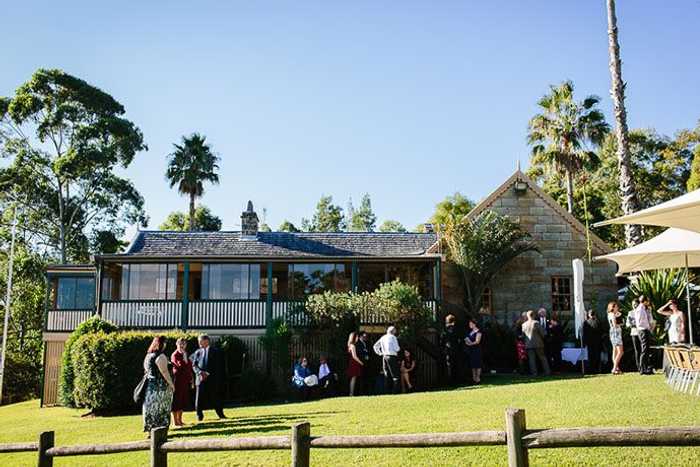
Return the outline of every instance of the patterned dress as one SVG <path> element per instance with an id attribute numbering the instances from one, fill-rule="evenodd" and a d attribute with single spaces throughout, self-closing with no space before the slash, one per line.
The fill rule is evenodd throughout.
<path id="1" fill-rule="evenodd" d="M 170 413 L 172 404 L 173 394 L 155 362 L 160 353 L 148 353 L 145 358 L 143 365 L 148 379 L 143 407 L 143 412 L 144 432 L 150 432 L 152 428 L 162 427 L 168 427 L 170 423 Z"/>

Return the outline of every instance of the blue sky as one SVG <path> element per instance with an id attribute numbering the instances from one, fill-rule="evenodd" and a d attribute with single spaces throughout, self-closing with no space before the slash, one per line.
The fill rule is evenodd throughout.
<path id="1" fill-rule="evenodd" d="M 182 135 L 196 131 L 205 134 L 221 158 L 221 185 L 209 188 L 202 201 L 223 218 L 225 229 L 238 229 L 240 212 L 251 198 L 259 211 L 267 207 L 267 221 L 274 229 L 286 218 L 297 224 L 302 216 L 310 216 L 320 195 L 329 193 L 343 208 L 351 195 L 356 205 L 364 191 L 370 193 L 379 220 L 394 218 L 411 228 L 429 217 L 436 202 L 457 190 L 479 201 L 511 174 L 518 160 L 527 164 L 526 127 L 538 100 L 551 84 L 572 78 L 579 96 L 598 93 L 611 120 L 605 1 L 540 1 L 462 2 L 390 1 L 314 2 L 132 1 L 106 2 L 4 1 L 0 34 L 0 95 L 9 95 L 39 67 L 58 67 L 108 91 L 127 108 L 127 116 L 143 130 L 149 151 L 140 154 L 126 172 L 144 196 L 153 229 L 174 209 L 186 210 L 188 201 L 169 188 L 163 176 L 167 154 Z M 653 127 L 665 135 L 695 125 L 700 117 L 699 71 L 697 26 L 700 19 L 700 1 L 690 0 L 669 2 L 626 0 L 617 2 L 630 127 Z"/>

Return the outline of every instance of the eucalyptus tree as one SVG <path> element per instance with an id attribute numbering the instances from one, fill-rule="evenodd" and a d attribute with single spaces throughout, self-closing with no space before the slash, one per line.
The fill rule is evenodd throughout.
<path id="1" fill-rule="evenodd" d="M 584 168 L 595 163 L 597 157 L 590 147 L 599 146 L 609 129 L 603 114 L 597 107 L 600 101 L 599 97 L 591 95 L 579 102 L 574 101 L 574 87 L 572 81 L 566 81 L 557 86 L 550 86 L 550 92 L 537 101 L 541 112 L 537 114 L 529 121 L 528 142 L 532 147 L 532 165 L 541 165 L 556 173 L 560 173 L 564 176 L 567 194 L 567 206 L 569 213 L 573 212 L 574 177 Z"/>
<path id="2" fill-rule="evenodd" d="M 194 132 L 190 137 L 182 137 L 181 144 L 174 144 L 174 151 L 169 155 L 168 166 L 166 172 L 166 176 L 171 188 L 177 185 L 180 194 L 189 196 L 189 231 L 197 230 L 196 207 L 196 199 L 203 195 L 205 181 L 214 184 L 219 184 L 219 178 L 217 173 L 219 159 L 214 153 L 211 147 L 206 141 L 205 137 Z"/>
<path id="3" fill-rule="evenodd" d="M 350 231 L 361 232 L 370 232 L 375 230 L 377 218 L 372 209 L 370 195 L 365 193 L 362 198 L 359 207 L 348 211 L 348 226 Z M 351 201 L 349 206 L 352 206 Z"/>
<path id="4" fill-rule="evenodd" d="M 384 233 L 393 232 L 404 233 L 408 230 L 398 221 L 394 220 L 386 220 L 380 225 L 379 230 L 381 232 L 386 232 Z"/>
<path id="5" fill-rule="evenodd" d="M 340 206 L 333 204 L 333 200 L 332 196 L 322 196 L 317 204 L 315 212 L 311 220 L 302 217 L 302 230 L 308 232 L 339 232 L 344 230 L 347 224 L 343 214 L 343 210 Z"/>
<path id="6" fill-rule="evenodd" d="M 630 156 L 629 142 L 625 101 L 625 84 L 622 78 L 620 51 L 618 36 L 617 20 L 614 0 L 607 0 L 607 8 L 609 51 L 609 67 L 611 75 L 611 94 L 614 106 L 614 113 L 616 122 L 615 131 L 617 139 L 617 151 L 619 178 L 619 190 L 622 210 L 625 215 L 631 214 L 639 209 L 639 203 Z M 640 225 L 625 225 L 625 236 L 628 247 L 642 242 L 642 230 Z"/>
<path id="7" fill-rule="evenodd" d="M 222 219 L 212 213 L 210 209 L 203 205 L 198 205 L 195 211 L 195 222 L 199 230 L 204 231 L 220 231 L 222 227 Z M 191 230 L 189 216 L 181 211 L 174 211 L 169 214 L 164 222 L 159 227 L 160 230 L 175 231 L 187 231 Z"/>
<path id="8" fill-rule="evenodd" d="M 93 251 L 100 251 L 103 240 L 112 245 L 123 233 L 125 224 L 148 222 L 143 210 L 144 200 L 130 181 L 115 174 L 114 169 L 128 167 L 137 153 L 147 149 L 141 131 L 124 116 L 125 108 L 109 94 L 78 78 L 56 69 L 40 69 L 10 97 L 0 98 L 0 155 L 10 161 L 0 169 L 0 203 L 4 212 L 11 203 L 22 204 L 20 224 L 25 233 L 24 239 L 47 250 L 50 255 L 57 253 L 61 262 L 87 260 L 91 242 Z"/>

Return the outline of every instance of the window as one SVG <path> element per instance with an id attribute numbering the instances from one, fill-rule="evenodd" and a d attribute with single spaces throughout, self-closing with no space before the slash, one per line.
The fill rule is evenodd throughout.
<path id="1" fill-rule="evenodd" d="M 259 299 L 261 294 L 260 277 L 260 272 L 261 268 L 259 264 L 204 264 L 202 270 L 202 278 L 201 293 L 202 299 Z"/>
<path id="2" fill-rule="evenodd" d="M 93 278 L 62 277 L 57 279 L 55 298 L 55 309 L 73 309 L 77 310 L 88 309 L 92 309 L 95 304 L 95 283 Z"/>
<path id="3" fill-rule="evenodd" d="M 139 299 L 146 300 L 150 299 L 173 300 L 177 298 L 177 288 L 178 264 L 124 264 L 122 268 L 121 287 L 121 299 Z"/>
<path id="4" fill-rule="evenodd" d="M 482 314 L 492 314 L 493 310 L 493 297 L 491 288 L 488 287 L 483 290 L 481 298 L 481 307 L 479 311 Z"/>
<path id="5" fill-rule="evenodd" d="M 552 312 L 567 312 L 571 311 L 571 277 L 553 276 L 551 280 L 552 288 Z"/>
<path id="6" fill-rule="evenodd" d="M 418 287 L 420 295 L 426 299 L 431 299 L 435 297 L 435 282 L 434 267 L 433 263 L 424 262 L 404 263 L 371 263 L 360 263 L 358 266 L 358 283 L 360 291 L 364 291 L 371 292 L 379 288 L 382 283 L 393 281 L 397 279 L 404 283 Z"/>
<path id="7" fill-rule="evenodd" d="M 350 291 L 350 286 L 348 278 L 349 274 L 349 268 L 344 264 L 289 264 L 290 281 L 292 286 L 292 297 L 296 299 L 304 298 L 306 295 L 320 293 L 326 291 Z"/>

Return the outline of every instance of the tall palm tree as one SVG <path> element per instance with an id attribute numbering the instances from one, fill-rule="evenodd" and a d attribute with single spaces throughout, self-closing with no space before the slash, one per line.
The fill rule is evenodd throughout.
<path id="1" fill-rule="evenodd" d="M 609 51 L 609 66 L 612 82 L 611 91 L 614 107 L 614 112 L 616 123 L 615 131 L 617 142 L 617 153 L 619 173 L 619 187 L 622 211 L 626 215 L 631 214 L 639 209 L 639 203 L 630 160 L 630 156 L 626 110 L 624 100 L 625 85 L 622 79 L 620 52 L 618 37 L 617 21 L 614 0 L 607 0 Z M 640 243 L 642 239 L 641 225 L 625 225 L 625 236 L 628 247 Z"/>
<path id="2" fill-rule="evenodd" d="M 573 212 L 573 177 L 588 165 L 597 160 L 596 154 L 591 151 L 591 146 L 599 146 L 609 129 L 603 114 L 597 107 L 600 100 L 597 96 L 589 96 L 579 103 L 574 100 L 574 87 L 572 81 L 566 81 L 557 86 L 550 86 L 550 91 L 537 102 L 542 112 L 534 116 L 529 123 L 528 142 L 532 147 L 532 158 L 534 163 L 539 163 L 564 176 L 566 183 L 568 212 Z"/>
<path id="3" fill-rule="evenodd" d="M 166 177 L 169 181 L 171 188 L 177 185 L 180 194 L 189 196 L 189 230 L 197 230 L 195 215 L 195 200 L 203 195 L 205 181 L 218 185 L 219 179 L 217 172 L 219 158 L 214 154 L 210 145 L 206 143 L 204 136 L 195 133 L 188 137 L 183 136 L 181 144 L 174 144 L 174 150 L 169 156 L 168 167 L 166 173 Z"/>

